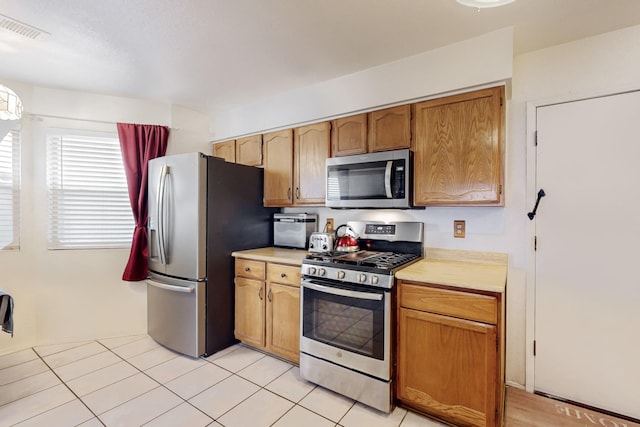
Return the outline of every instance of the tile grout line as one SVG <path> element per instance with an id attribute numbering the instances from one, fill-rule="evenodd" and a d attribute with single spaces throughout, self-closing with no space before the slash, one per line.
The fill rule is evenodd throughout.
<path id="1" fill-rule="evenodd" d="M 37 351 L 34 347 L 33 350 L 40 359 L 47 367 L 56 377 L 66 389 L 72 393 L 72 394 L 94 417 L 96 419 L 104 426 L 104 424 L 98 417 L 72 389 L 62 379 Z M 70 402 L 66 402 L 64 403 L 34 416 L 21 421 L 22 422 L 40 415 L 62 406 Z M 81 422 L 83 423 L 91 420 L 91 419 Z M 96 340 L 92 342 L 97 342 Z"/>

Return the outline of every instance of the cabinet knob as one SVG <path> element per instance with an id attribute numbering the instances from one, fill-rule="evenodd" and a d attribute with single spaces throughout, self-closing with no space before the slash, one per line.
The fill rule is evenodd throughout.
<path id="1" fill-rule="evenodd" d="M 281 273 L 280 277 L 283 278 L 287 277 L 288 276 L 284 273 Z"/>
<path id="2" fill-rule="evenodd" d="M 249 267 L 245 267 L 244 271 L 247 272 L 251 271 L 250 270 L 250 268 Z"/>

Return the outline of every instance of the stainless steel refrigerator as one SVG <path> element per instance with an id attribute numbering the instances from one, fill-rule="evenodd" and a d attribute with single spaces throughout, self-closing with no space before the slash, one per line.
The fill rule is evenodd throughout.
<path id="1" fill-rule="evenodd" d="M 263 206 L 263 169 L 225 162 L 221 159 L 199 153 L 188 153 L 157 158 L 150 161 L 148 167 L 148 200 L 149 276 L 147 280 L 148 332 L 153 339 L 172 350 L 194 357 L 212 354 L 234 343 L 234 287 L 233 280 L 234 264 L 230 252 L 272 245 L 273 233 L 271 220 L 274 210 Z"/>

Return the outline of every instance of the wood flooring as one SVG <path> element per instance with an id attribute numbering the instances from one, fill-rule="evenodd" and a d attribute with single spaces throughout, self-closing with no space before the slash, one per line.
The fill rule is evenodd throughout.
<path id="1" fill-rule="evenodd" d="M 507 387 L 506 400 L 505 427 L 623 427 L 640 427 L 640 424 L 628 421 L 609 415 L 541 396 L 529 393 L 519 389 Z"/>

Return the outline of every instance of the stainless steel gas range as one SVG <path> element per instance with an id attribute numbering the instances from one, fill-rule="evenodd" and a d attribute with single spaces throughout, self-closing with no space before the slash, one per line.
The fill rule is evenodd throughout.
<path id="1" fill-rule="evenodd" d="M 349 225 L 359 237 L 360 250 L 355 252 L 330 252 L 309 254 L 302 262 L 301 307 L 300 371 L 303 378 L 347 396 L 381 411 L 389 412 L 393 409 L 392 394 L 392 360 L 393 308 L 395 273 L 400 269 L 422 258 L 424 235 L 422 222 L 372 222 L 350 221 Z"/>

